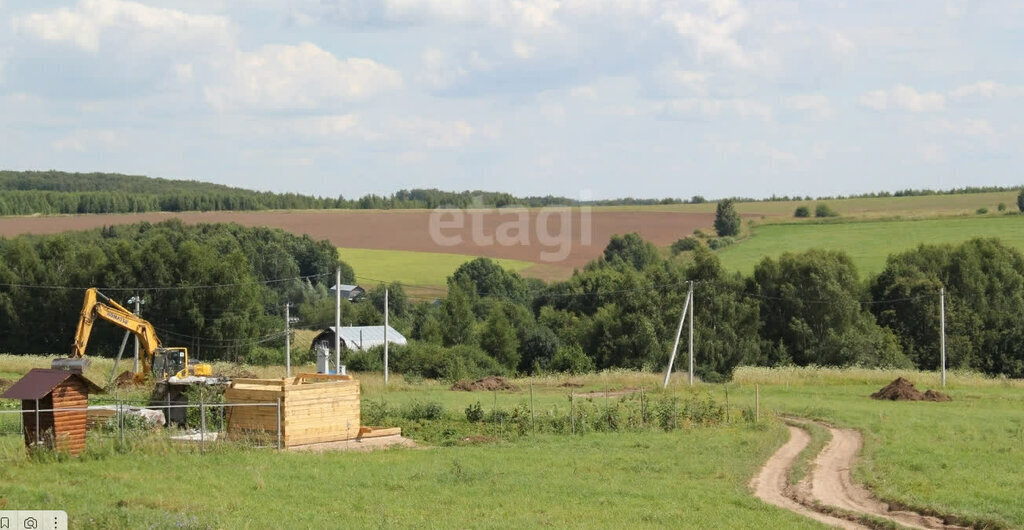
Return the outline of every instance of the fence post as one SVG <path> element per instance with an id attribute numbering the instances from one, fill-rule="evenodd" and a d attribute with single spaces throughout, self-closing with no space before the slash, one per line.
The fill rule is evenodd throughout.
<path id="1" fill-rule="evenodd" d="M 34 445 L 37 449 L 40 442 L 40 410 L 39 399 L 35 399 L 35 441 Z"/>
<path id="2" fill-rule="evenodd" d="M 201 391 L 200 394 L 200 429 L 201 452 L 205 454 L 205 443 L 206 421 L 206 412 L 205 405 Z"/>
<path id="3" fill-rule="evenodd" d="M 281 416 L 282 398 L 278 396 L 277 401 L 277 449 L 279 452 L 282 448 L 282 437 L 281 420 Z"/>
<path id="4" fill-rule="evenodd" d="M 532 429 L 534 434 L 536 434 L 535 410 L 534 407 L 534 398 L 533 385 L 531 380 L 530 387 L 530 395 L 531 417 Z"/>
<path id="5" fill-rule="evenodd" d="M 645 392 L 643 387 L 641 386 L 640 392 L 641 408 L 641 424 L 646 426 L 646 419 L 645 396 Z"/>
<path id="6" fill-rule="evenodd" d="M 759 423 L 759 384 L 755 384 L 755 423 Z"/>
<path id="7" fill-rule="evenodd" d="M 125 428 L 124 415 L 123 404 L 119 397 L 115 398 L 117 403 L 119 435 L 119 447 L 121 451 L 125 451 L 124 434 L 124 426 Z"/>
<path id="8" fill-rule="evenodd" d="M 571 406 L 570 410 L 571 426 L 571 434 L 575 435 L 575 423 L 574 402 L 575 394 L 570 390 L 570 396 Z"/>
<path id="9" fill-rule="evenodd" d="M 728 389 L 727 385 L 723 385 L 724 390 L 725 394 L 725 421 L 728 425 L 729 421 L 730 411 Z"/>

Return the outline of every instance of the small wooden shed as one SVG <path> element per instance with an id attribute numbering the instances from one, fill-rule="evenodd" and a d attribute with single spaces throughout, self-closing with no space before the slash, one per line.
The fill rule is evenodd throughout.
<path id="1" fill-rule="evenodd" d="M 282 446 L 286 448 L 300 445 L 357 438 L 360 430 L 360 403 L 359 382 L 345 375 L 300 374 L 294 378 L 274 379 L 235 379 L 225 391 L 224 397 L 226 403 L 275 403 L 281 399 L 280 429 Z M 276 406 L 228 406 L 227 431 L 229 439 L 255 435 L 277 436 L 278 428 L 278 412 Z"/>
<path id="2" fill-rule="evenodd" d="M 24 438 L 28 448 L 44 447 L 77 455 L 85 450 L 88 397 L 90 392 L 102 392 L 101 388 L 77 372 L 53 369 L 33 369 L 14 384 L 0 397 L 22 400 Z"/>

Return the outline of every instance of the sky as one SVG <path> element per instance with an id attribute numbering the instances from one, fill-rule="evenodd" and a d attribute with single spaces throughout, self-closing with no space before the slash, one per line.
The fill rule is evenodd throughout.
<path id="1" fill-rule="evenodd" d="M 199 180 L 263 190 L 350 197 L 416 187 L 507 191 L 520 195 L 560 195 L 574 198 L 811 195 L 816 196 L 905 189 L 1020 184 L 1024 119 L 1024 3 L 1012 1 L 562 0 L 207 0 L 156 1 L 86 0 L 67 2 L 0 0 L 0 169 L 102 171 Z"/>

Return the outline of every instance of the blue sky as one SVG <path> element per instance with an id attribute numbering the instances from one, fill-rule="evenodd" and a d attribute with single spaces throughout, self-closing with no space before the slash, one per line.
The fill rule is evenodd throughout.
<path id="1" fill-rule="evenodd" d="M 600 198 L 613 197 L 823 195 L 909 188 L 1020 184 L 1024 119 L 1024 4 L 1017 2 L 926 1 L 548 0 L 287 0 L 144 2 L 97 0 L 66 2 L 0 0 L 0 168 L 119 172 L 203 180 L 266 190 L 350 196 L 409 188 L 476 189 Z"/>

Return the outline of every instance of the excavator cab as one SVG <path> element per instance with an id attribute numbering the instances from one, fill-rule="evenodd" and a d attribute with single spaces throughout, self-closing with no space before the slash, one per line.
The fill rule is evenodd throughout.
<path id="1" fill-rule="evenodd" d="M 187 367 L 187 350 L 184 348 L 159 348 L 154 353 L 152 364 L 152 371 L 154 378 L 160 380 L 183 373 Z"/>

